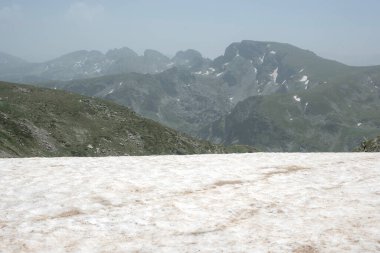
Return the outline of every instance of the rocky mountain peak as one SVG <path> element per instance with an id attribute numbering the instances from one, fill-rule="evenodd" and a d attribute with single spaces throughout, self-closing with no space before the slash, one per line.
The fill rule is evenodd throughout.
<path id="1" fill-rule="evenodd" d="M 192 49 L 189 49 L 185 51 L 180 51 L 176 53 L 176 54 L 172 59 L 175 64 L 181 66 L 185 66 L 190 69 L 195 70 L 199 70 L 201 69 L 205 59 L 202 57 L 201 53 L 197 51 Z"/>
<path id="2" fill-rule="evenodd" d="M 131 49 L 127 47 L 123 47 L 119 49 L 114 49 L 110 50 L 106 53 L 106 57 L 109 58 L 119 59 L 122 58 L 137 58 L 138 56 L 138 54 L 134 51 Z"/>
<path id="3" fill-rule="evenodd" d="M 150 49 L 148 49 L 144 51 L 144 58 L 148 59 L 146 60 L 159 61 L 170 61 L 169 57 L 166 56 L 158 51 Z"/>
<path id="4" fill-rule="evenodd" d="M 267 53 L 268 49 L 268 47 L 266 43 L 262 42 L 251 41 L 247 40 L 243 40 L 242 42 L 236 42 L 227 47 L 224 55 L 227 61 L 231 61 L 234 57 L 239 56 L 249 60 L 254 60 L 260 58 L 261 58 Z"/>

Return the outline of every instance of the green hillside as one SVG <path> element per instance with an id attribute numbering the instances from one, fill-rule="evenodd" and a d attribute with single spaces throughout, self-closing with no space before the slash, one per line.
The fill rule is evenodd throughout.
<path id="1" fill-rule="evenodd" d="M 125 107 L 109 102 L 60 91 L 33 87 L 29 85 L 19 85 L 0 82 L 0 157 L 60 156 L 91 156 L 124 155 L 178 154 L 221 153 L 229 151 L 235 151 L 233 147 L 228 149 L 218 145 L 213 145 L 205 141 L 199 141 L 190 137 L 180 134 L 174 130 L 164 127 L 157 123 L 139 116 Z M 237 152 L 241 148 L 237 147 Z M 246 147 L 245 151 L 250 151 Z"/>

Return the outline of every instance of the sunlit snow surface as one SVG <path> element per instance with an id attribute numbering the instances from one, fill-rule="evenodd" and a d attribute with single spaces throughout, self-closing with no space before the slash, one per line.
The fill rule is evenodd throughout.
<path id="1" fill-rule="evenodd" d="M 176 156 L 85 158 L 19 159 L 0 159 L 0 252 L 311 252 L 380 252 L 380 155 L 363 153 L 339 154 L 283 154 L 259 153 L 257 154 L 226 155 Z"/>

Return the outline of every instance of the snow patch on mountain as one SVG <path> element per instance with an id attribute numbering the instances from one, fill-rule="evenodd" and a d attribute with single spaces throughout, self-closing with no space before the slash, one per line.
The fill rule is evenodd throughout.
<path id="1" fill-rule="evenodd" d="M 184 249 L 188 252 L 378 252 L 378 246 L 380 221 L 379 182 L 380 172 L 378 168 L 380 158 L 377 154 L 361 153 L 315 153 L 311 154 L 289 153 L 260 153 L 254 154 L 172 156 L 81 158 L 52 158 L 0 159 L 0 252 L 150 252 L 178 252 Z"/>
<path id="2" fill-rule="evenodd" d="M 301 100 L 301 98 L 296 95 L 294 95 L 293 98 L 295 101 L 300 102 Z"/>
<path id="3" fill-rule="evenodd" d="M 261 64 L 263 63 L 265 58 L 265 54 L 261 57 L 259 57 L 259 60 Z"/>
<path id="4" fill-rule="evenodd" d="M 298 81 L 302 82 L 306 82 L 308 80 L 308 76 L 304 75 L 303 75 L 301 79 Z"/>
<path id="5" fill-rule="evenodd" d="M 306 110 L 309 104 L 309 102 L 306 102 L 304 108 L 304 112 L 306 112 Z"/>
<path id="6" fill-rule="evenodd" d="M 83 61 L 78 61 L 74 63 L 73 67 L 76 68 L 81 68 L 83 65 Z"/>
<path id="7" fill-rule="evenodd" d="M 274 83 L 276 83 L 276 82 L 278 75 L 278 66 L 270 75 Z"/>

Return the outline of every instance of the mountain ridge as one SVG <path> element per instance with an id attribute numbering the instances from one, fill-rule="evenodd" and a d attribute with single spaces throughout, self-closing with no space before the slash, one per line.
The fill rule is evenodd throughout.
<path id="1" fill-rule="evenodd" d="M 166 62 L 166 69 L 158 73 L 122 73 L 78 80 L 41 82 L 36 85 L 50 88 L 66 90 L 88 96 L 100 97 L 128 107 L 142 115 L 185 133 L 220 143 L 257 145 L 264 150 L 295 151 L 305 150 L 322 151 L 336 150 L 347 151 L 356 145 L 360 138 L 371 138 L 378 129 L 377 118 L 373 108 L 379 108 L 377 95 L 380 84 L 380 66 L 354 67 L 320 57 L 314 53 L 286 43 L 245 41 L 231 43 L 222 55 L 212 60 L 204 58 L 195 50 L 179 51 L 172 59 L 162 58 L 160 54 L 154 51 L 145 53 Z M 232 137 L 234 122 L 232 114 L 242 114 L 238 110 L 243 111 L 271 129 L 273 139 L 281 140 L 276 148 L 265 137 L 261 142 L 253 141 L 248 144 L 244 141 L 262 138 L 256 130 L 238 138 Z M 300 134 L 288 129 L 293 127 L 295 123 L 309 126 L 309 130 L 299 127 Z M 249 119 L 252 123 L 240 122 L 244 128 L 251 129 L 253 122 Z M 360 131 L 353 130 L 354 124 L 364 124 Z M 227 118 L 228 126 L 219 127 Z M 129 66 L 123 57 L 121 66 Z M 250 100 L 262 101 L 253 106 Z M 345 139 L 352 130 L 353 138 Z M 125 48 L 125 53 L 137 56 Z M 232 131 L 220 134 L 222 129 Z M 280 132 L 284 138 L 275 137 Z M 363 117 L 371 114 L 374 119 Z M 335 143 L 320 140 L 330 139 Z M 318 130 L 324 135 L 318 137 Z M 353 105 L 347 98 L 353 99 Z M 263 104 L 268 108 L 260 108 Z M 310 146 L 307 142 L 316 144 Z"/>
<path id="2" fill-rule="evenodd" d="M 313 57 L 319 57 L 324 61 L 328 61 L 332 64 L 343 65 L 347 67 L 353 67 L 336 61 L 323 58 L 318 56 L 310 50 L 306 50 L 292 45 L 288 43 L 284 43 L 269 41 L 258 41 L 244 40 L 240 42 L 234 42 L 227 47 L 223 55 L 210 59 L 203 57 L 201 53 L 193 49 L 188 49 L 183 51 L 179 51 L 171 58 L 154 49 L 146 49 L 141 56 L 128 47 L 110 49 L 104 53 L 98 50 L 79 50 L 67 53 L 49 60 L 41 62 L 29 62 L 17 57 L 4 53 L 0 53 L 0 67 L 2 61 L 12 59 L 18 59 L 19 66 L 12 67 L 5 76 L 0 69 L 0 80 L 15 82 L 33 83 L 51 80 L 69 80 L 96 77 L 104 75 L 127 73 L 133 72 L 142 73 L 158 73 L 168 69 L 174 66 L 181 67 L 185 67 L 195 71 L 201 70 L 203 65 L 210 65 L 211 68 L 222 57 L 231 56 L 231 49 L 238 44 L 247 44 L 252 43 L 264 45 L 271 45 L 275 50 L 279 48 L 288 52 L 292 55 L 293 53 L 301 51 Z M 56 63 L 66 70 L 64 71 L 58 69 Z M 23 71 L 17 71 L 17 67 L 22 67 Z M 8 74 L 12 71 L 12 75 Z"/>

